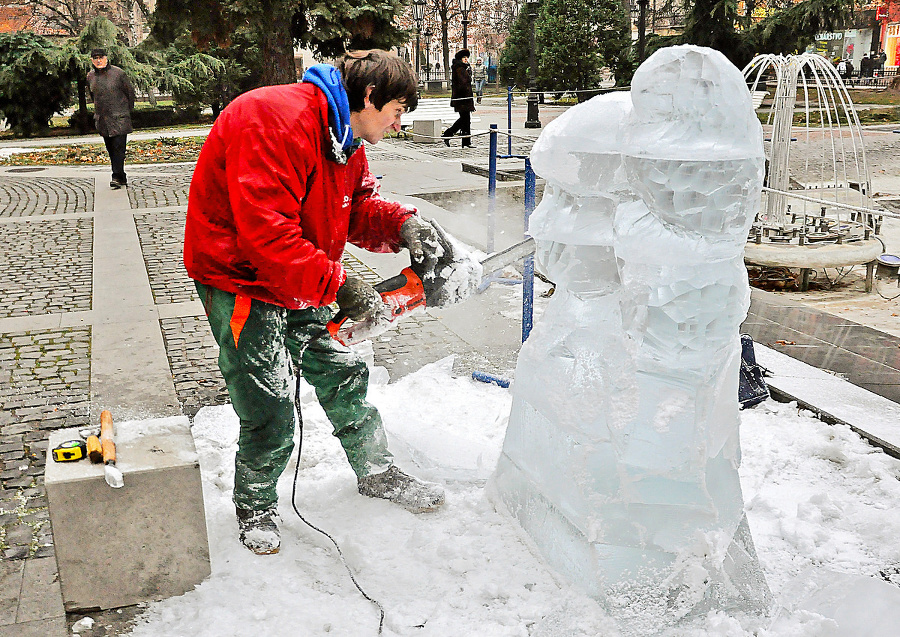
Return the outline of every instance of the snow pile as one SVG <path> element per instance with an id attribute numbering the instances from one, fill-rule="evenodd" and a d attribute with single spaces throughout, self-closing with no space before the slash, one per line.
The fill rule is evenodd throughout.
<path id="1" fill-rule="evenodd" d="M 327 421 L 308 388 L 303 397 L 304 437 L 296 504 L 305 518 L 335 537 L 364 590 L 386 608 L 385 636 L 616 637 L 622 629 L 591 599 L 561 581 L 532 550 L 530 541 L 515 521 L 494 509 L 483 488 L 499 455 L 511 401 L 509 391 L 451 375 L 449 358 L 391 384 L 371 387 L 370 398 L 382 412 L 398 464 L 424 478 L 441 480 L 447 486 L 447 505 L 436 514 L 414 515 L 396 506 L 357 495 L 354 476 Z M 769 402 L 742 414 L 742 481 L 752 531 L 762 564 L 779 606 L 761 626 L 744 617 L 712 612 L 688 626 L 666 631 L 666 637 L 803 637 L 885 635 L 859 627 L 858 621 L 876 622 L 894 589 L 867 577 L 876 592 L 857 586 L 810 590 L 816 573 L 826 585 L 835 581 L 833 572 L 870 576 L 899 562 L 900 463 L 869 447 L 845 427 L 830 427 L 791 406 Z M 231 495 L 238 422 L 229 406 L 201 410 L 193 427 L 203 475 L 213 574 L 191 593 L 150 605 L 133 632 L 136 637 L 196 637 L 331 635 L 354 637 L 377 634 L 379 612 L 357 592 L 327 539 L 303 524 L 290 508 L 293 462 L 279 483 L 283 538 L 281 554 L 258 558 L 239 545 Z M 819 613 L 841 611 L 854 611 L 853 625 L 842 629 Z"/>

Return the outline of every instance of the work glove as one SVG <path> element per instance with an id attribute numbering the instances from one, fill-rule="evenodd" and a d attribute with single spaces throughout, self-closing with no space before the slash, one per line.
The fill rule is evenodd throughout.
<path id="1" fill-rule="evenodd" d="M 337 302 L 342 313 L 355 322 L 359 322 L 368 319 L 375 319 L 382 313 L 384 306 L 381 296 L 371 285 L 358 278 L 348 276 L 343 285 L 337 291 Z"/>
<path id="2" fill-rule="evenodd" d="M 401 244 L 409 250 L 411 258 L 414 263 L 422 264 L 422 271 L 431 273 L 443 252 L 442 243 L 432 224 L 417 215 L 413 215 L 406 219 L 401 226 L 400 231 Z"/>

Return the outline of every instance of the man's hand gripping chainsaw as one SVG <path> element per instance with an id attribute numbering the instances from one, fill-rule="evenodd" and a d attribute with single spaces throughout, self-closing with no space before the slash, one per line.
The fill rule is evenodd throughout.
<path id="1" fill-rule="evenodd" d="M 376 284 L 373 288 L 381 295 L 385 308 L 383 315 L 346 326 L 347 316 L 339 311 L 328 325 L 328 330 L 336 340 L 346 345 L 354 344 L 378 335 L 390 328 L 400 319 L 424 308 L 446 307 L 464 300 L 481 285 L 484 277 L 534 253 L 534 240 L 529 238 L 479 261 L 432 219 L 429 223 L 433 226 L 438 237 L 437 262 L 424 260 L 420 262 L 412 261 L 411 265 L 396 276 Z"/>
<path id="2" fill-rule="evenodd" d="M 460 274 L 476 280 L 475 285 L 481 280 L 480 265 L 465 249 L 455 243 L 434 220 L 424 221 L 433 227 L 439 244 L 434 247 L 432 258 L 411 259 L 411 265 L 395 276 L 372 286 L 382 297 L 384 311 L 380 314 L 356 323 L 346 324 L 348 316 L 340 310 L 328 324 L 328 330 L 335 339 L 347 346 L 374 337 L 390 328 L 401 318 L 426 307 L 440 307 L 457 302 L 468 295 L 454 294 L 445 288 L 449 277 L 460 278 Z"/>

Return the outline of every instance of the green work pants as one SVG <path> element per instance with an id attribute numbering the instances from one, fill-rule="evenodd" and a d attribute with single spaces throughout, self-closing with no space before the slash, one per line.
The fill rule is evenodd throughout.
<path id="1" fill-rule="evenodd" d="M 366 401 L 368 370 L 364 362 L 348 348 L 333 339 L 325 327 L 333 313 L 328 307 L 291 310 L 195 283 L 220 351 L 218 364 L 227 386 L 234 410 L 240 419 L 240 430 L 235 465 L 234 503 L 240 509 L 264 510 L 277 504 L 276 483 L 287 464 L 293 449 L 295 381 L 292 370 L 297 369 L 314 388 L 319 402 L 331 422 L 355 473 L 360 477 L 386 470 L 393 462 L 377 408 Z"/>

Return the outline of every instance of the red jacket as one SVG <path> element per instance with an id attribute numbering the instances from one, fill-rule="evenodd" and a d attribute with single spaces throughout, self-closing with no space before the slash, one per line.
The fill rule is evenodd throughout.
<path id="1" fill-rule="evenodd" d="M 399 252 L 399 227 L 415 210 L 397 203 L 387 202 L 377 194 L 377 182 L 369 170 L 363 146 L 357 149 L 345 166 L 325 158 L 331 143 L 327 128 L 328 108 L 324 93 L 310 83 L 263 87 L 238 97 L 220 114 L 202 148 L 190 187 L 184 247 L 184 262 L 189 275 L 201 283 L 291 309 L 325 306 L 333 302 L 346 276 L 340 261 L 347 241 L 372 252 Z"/>

